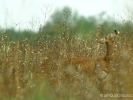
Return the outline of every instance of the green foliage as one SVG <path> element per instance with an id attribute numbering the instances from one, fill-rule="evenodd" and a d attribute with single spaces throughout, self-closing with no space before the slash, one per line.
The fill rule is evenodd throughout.
<path id="1" fill-rule="evenodd" d="M 133 27 L 132 22 L 129 21 L 121 23 L 110 18 L 106 19 L 104 19 L 104 15 L 107 13 L 105 12 L 100 13 L 98 16 L 91 16 L 87 18 L 88 17 L 81 16 L 77 13 L 79 12 L 72 12 L 70 8 L 69 7 L 65 7 L 61 9 L 57 9 L 52 15 L 51 19 L 46 24 L 41 27 L 40 28 L 38 32 L 29 31 L 29 30 L 20 31 L 16 31 L 13 29 L 0 30 L 0 37 L 4 35 L 8 36 L 10 41 L 20 41 L 20 43 L 23 39 L 27 39 L 30 43 L 31 44 L 35 45 L 40 38 L 41 38 L 42 41 L 46 41 L 49 36 L 50 38 L 48 39 L 56 38 L 60 35 L 64 37 L 66 37 L 64 36 L 70 37 L 74 36 L 84 38 L 84 39 L 89 37 L 87 36 L 95 37 L 96 33 L 99 32 L 102 36 L 106 36 L 108 33 L 109 32 L 113 32 L 114 29 L 121 30 L 119 31 L 123 34 L 128 34 L 132 36 Z M 97 26 L 99 26 L 102 28 L 99 30 L 97 30 Z"/>
<path id="2" fill-rule="evenodd" d="M 109 31 L 113 31 L 115 29 L 120 29 L 121 25 L 119 24 L 121 23 L 115 22 L 112 20 L 107 20 L 102 17 L 107 13 L 104 12 L 100 13 L 97 17 L 95 16 L 91 16 L 87 18 L 83 16 L 79 16 L 77 12 L 71 12 L 71 9 L 68 7 L 64 7 L 64 8 L 56 10 L 52 15 L 52 17 L 50 21 L 46 23 L 47 24 L 43 26 L 42 29 L 45 35 L 50 35 L 51 37 L 55 37 L 59 35 L 60 34 L 62 34 L 64 36 L 75 36 L 73 35 L 77 36 L 88 37 L 88 35 L 94 37 L 96 32 L 97 32 L 96 29 L 97 26 L 101 26 L 102 27 L 101 32 L 102 35 L 106 35 Z"/>
<path id="3" fill-rule="evenodd" d="M 30 42 L 28 43 L 35 44 L 36 43 L 38 38 L 39 38 L 39 34 L 32 31 L 25 30 L 23 31 L 16 31 L 13 29 L 9 29 L 5 30 L 0 30 L 0 37 L 5 36 L 7 36 L 9 41 L 14 41 L 12 42 L 20 41 L 21 42 L 25 39 L 26 39 Z"/>
<path id="4" fill-rule="evenodd" d="M 50 86 L 49 82 L 46 81 L 46 79 L 39 81 L 33 89 L 33 97 L 30 98 L 33 100 L 57 100 L 57 98 L 54 94 L 51 87 Z"/>

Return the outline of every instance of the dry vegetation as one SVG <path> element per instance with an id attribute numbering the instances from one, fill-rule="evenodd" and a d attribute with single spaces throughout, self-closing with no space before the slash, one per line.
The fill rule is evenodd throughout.
<path id="1" fill-rule="evenodd" d="M 95 65 L 95 63 L 82 60 L 82 58 L 92 58 L 99 57 L 106 54 L 106 44 L 102 44 L 97 52 L 97 48 L 98 44 L 96 40 L 92 40 L 89 36 L 86 41 L 80 38 L 72 37 L 71 38 L 65 37 L 59 35 L 57 38 L 51 39 L 48 41 L 44 41 L 40 38 L 36 46 L 31 45 L 28 40 L 24 40 L 21 42 L 17 41 L 15 42 L 9 41 L 7 36 L 3 35 L 0 40 L 0 99 L 3 100 L 15 100 L 13 99 L 20 100 L 105 100 L 132 100 L 133 97 L 104 97 L 100 97 L 100 93 L 111 94 L 133 94 L 133 88 L 132 90 L 133 84 L 133 54 L 133 41 L 129 42 L 127 38 L 121 34 L 117 40 L 114 46 L 114 57 L 111 63 L 111 68 L 112 70 L 108 73 L 100 68 L 93 68 Z M 72 57 L 78 57 L 82 63 L 78 64 L 72 64 L 72 62 L 66 64 L 66 61 Z M 88 72 L 88 67 L 82 70 L 82 66 L 87 66 L 92 65 Z"/>

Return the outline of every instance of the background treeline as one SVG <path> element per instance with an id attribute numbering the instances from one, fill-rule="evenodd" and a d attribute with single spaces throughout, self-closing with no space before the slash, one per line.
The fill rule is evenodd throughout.
<path id="1" fill-rule="evenodd" d="M 0 29 L 0 36 L 6 35 L 10 41 L 20 41 L 24 39 L 26 39 L 31 43 L 36 43 L 40 37 L 44 40 L 58 37 L 59 35 L 63 36 L 67 36 L 69 37 L 73 36 L 83 38 L 87 38 L 88 36 L 95 37 L 96 33 L 99 32 L 100 32 L 100 34 L 105 36 L 107 34 L 115 29 L 119 30 L 121 33 L 127 35 L 131 37 L 132 36 L 133 26 L 131 21 L 119 20 L 109 17 L 111 16 L 105 17 L 107 12 L 103 12 L 101 13 L 97 16 L 90 16 L 88 17 L 80 16 L 77 11 L 73 13 L 69 7 L 65 7 L 61 9 L 57 9 L 52 15 L 52 16 L 49 21 L 46 22 L 45 25 L 40 25 L 40 27 L 37 32 L 32 31 L 34 30 L 29 30 L 17 31 L 13 28 L 7 29 Z M 97 26 L 100 26 L 100 30 L 97 30 Z"/>

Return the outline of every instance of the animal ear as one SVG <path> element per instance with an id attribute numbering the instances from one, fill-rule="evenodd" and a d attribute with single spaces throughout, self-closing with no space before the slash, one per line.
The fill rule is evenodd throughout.
<path id="1" fill-rule="evenodd" d="M 119 31 L 115 30 L 113 31 L 117 34 L 119 34 Z"/>

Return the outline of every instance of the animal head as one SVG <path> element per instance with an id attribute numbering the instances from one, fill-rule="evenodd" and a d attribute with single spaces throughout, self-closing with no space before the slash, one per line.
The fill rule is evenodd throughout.
<path id="1" fill-rule="evenodd" d="M 106 43 L 114 43 L 119 34 L 119 31 L 115 30 L 113 31 L 115 32 L 111 33 L 104 38 L 98 40 L 98 43 L 103 43 L 101 44 Z"/>

